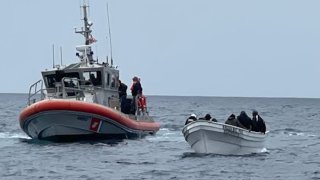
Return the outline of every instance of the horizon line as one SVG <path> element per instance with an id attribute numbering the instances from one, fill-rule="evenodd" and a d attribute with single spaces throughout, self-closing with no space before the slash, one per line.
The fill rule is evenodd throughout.
<path id="1" fill-rule="evenodd" d="M 224 98 L 264 98 L 277 99 L 275 98 L 282 99 L 320 99 L 320 97 L 301 97 L 283 96 L 228 96 L 210 95 L 177 95 L 159 94 L 158 95 L 152 94 L 145 94 L 145 96 L 155 96 L 172 97 L 207 97 Z M 0 94 L 10 94 L 14 95 L 15 94 L 24 95 L 28 95 L 28 93 L 22 93 L 16 92 L 14 93 L 0 92 Z"/>

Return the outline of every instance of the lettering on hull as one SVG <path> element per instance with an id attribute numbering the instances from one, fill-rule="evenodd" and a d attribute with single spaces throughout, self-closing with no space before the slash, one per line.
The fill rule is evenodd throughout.
<path id="1" fill-rule="evenodd" d="M 223 127 L 224 133 L 229 134 L 235 136 L 240 136 L 238 135 L 243 134 L 243 130 L 238 128 L 233 127 L 231 126 L 223 125 Z"/>

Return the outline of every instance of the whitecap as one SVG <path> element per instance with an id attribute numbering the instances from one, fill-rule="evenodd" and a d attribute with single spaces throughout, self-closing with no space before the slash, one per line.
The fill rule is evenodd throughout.
<path id="1" fill-rule="evenodd" d="M 20 139 L 18 138 L 25 139 L 31 139 L 30 137 L 23 134 L 13 133 L 4 132 L 0 133 L 0 138 L 5 139 L 11 139 L 9 138 L 16 139 Z"/>

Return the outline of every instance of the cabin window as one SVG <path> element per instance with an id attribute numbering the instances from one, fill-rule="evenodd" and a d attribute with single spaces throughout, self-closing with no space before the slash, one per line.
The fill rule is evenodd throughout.
<path id="1" fill-rule="evenodd" d="M 115 75 L 111 75 L 111 88 L 117 88 L 119 85 L 119 77 Z"/>
<path id="2" fill-rule="evenodd" d="M 111 86 L 113 89 L 116 85 L 116 79 L 114 75 L 112 75 L 111 82 Z"/>
<path id="3" fill-rule="evenodd" d="M 91 82 L 94 86 L 98 86 L 102 84 L 101 81 L 101 72 L 99 71 L 91 71 L 89 72 L 84 72 L 83 75 L 85 81 Z"/>
<path id="4" fill-rule="evenodd" d="M 47 88 L 53 88 L 55 87 L 55 83 L 57 82 L 61 82 L 62 78 L 66 77 L 75 78 L 79 79 L 79 73 L 75 72 L 69 73 L 64 73 L 60 71 L 56 71 L 56 73 L 54 74 L 44 76 L 44 78 L 47 84 Z"/>
<path id="5" fill-rule="evenodd" d="M 65 87 L 68 87 L 75 88 L 79 87 L 79 83 L 77 82 L 80 82 L 76 79 L 74 78 L 70 79 L 72 78 L 68 79 L 64 79 L 64 83 L 63 81 Z"/>
<path id="6" fill-rule="evenodd" d="M 110 75 L 111 74 L 107 73 L 107 78 L 106 83 L 107 81 L 107 87 L 109 87 L 110 83 Z"/>
<path id="7" fill-rule="evenodd" d="M 55 75 L 49 75 L 45 76 L 45 78 L 47 83 L 47 87 L 50 88 L 54 88 L 55 86 L 55 82 L 57 81 Z"/>

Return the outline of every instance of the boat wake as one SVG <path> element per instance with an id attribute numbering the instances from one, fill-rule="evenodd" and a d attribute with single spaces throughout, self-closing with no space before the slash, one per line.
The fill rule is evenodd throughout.
<path id="1" fill-rule="evenodd" d="M 148 135 L 147 140 L 154 141 L 164 141 L 169 142 L 167 141 L 174 142 L 184 142 L 184 137 L 182 136 L 180 131 L 173 131 L 167 128 L 161 128 L 157 133 L 155 136 L 149 136 Z"/>
<path id="2" fill-rule="evenodd" d="M 31 139 L 31 138 L 23 134 L 13 133 L 4 132 L 0 132 L 0 139 Z"/>

